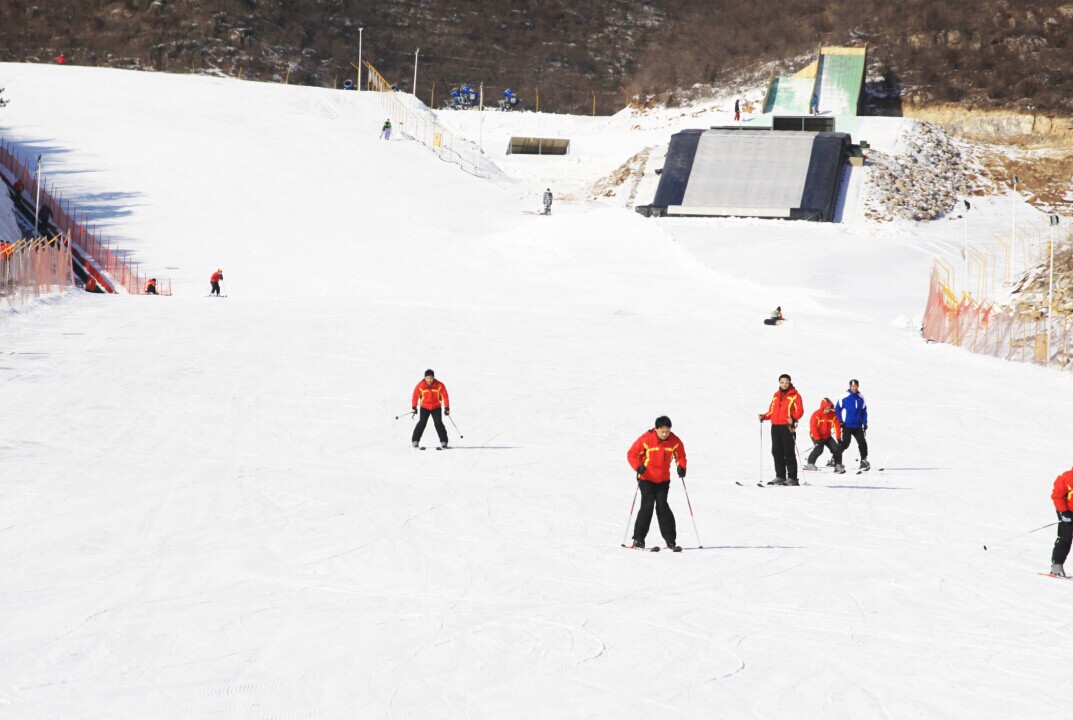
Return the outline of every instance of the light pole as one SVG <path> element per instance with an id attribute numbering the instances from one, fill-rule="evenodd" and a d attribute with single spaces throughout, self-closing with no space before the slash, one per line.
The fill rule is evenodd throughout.
<path id="1" fill-rule="evenodd" d="M 416 112 L 417 106 L 417 81 L 418 59 L 420 49 L 418 48 L 415 52 L 415 56 L 414 75 L 412 91 L 413 91 L 414 103 L 414 108 Z"/>
<path id="2" fill-rule="evenodd" d="M 478 147 L 476 169 L 479 174 L 480 171 L 481 158 L 483 143 L 483 80 L 479 87 L 479 124 Z"/>
<path id="3" fill-rule="evenodd" d="M 35 209 L 35 214 L 34 233 L 39 232 L 40 186 L 41 188 L 41 178 L 43 162 L 43 155 L 39 154 L 37 158 L 37 164 L 35 170 L 35 184 L 36 188 Z"/>
<path id="4" fill-rule="evenodd" d="M 364 27 L 363 23 L 359 23 L 358 29 L 359 33 L 359 55 L 357 85 L 357 89 L 360 93 L 362 89 L 361 75 L 362 77 L 362 35 Z"/>

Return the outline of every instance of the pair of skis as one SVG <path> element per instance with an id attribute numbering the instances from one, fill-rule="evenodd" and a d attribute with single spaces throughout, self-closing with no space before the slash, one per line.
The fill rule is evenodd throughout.
<path id="1" fill-rule="evenodd" d="M 621 547 L 630 550 L 653 552 L 659 552 L 662 548 L 659 546 L 654 546 L 650 548 L 640 547 L 622 544 Z M 680 546 L 674 546 L 676 547 L 670 548 L 672 552 L 682 552 L 683 548 Z"/>

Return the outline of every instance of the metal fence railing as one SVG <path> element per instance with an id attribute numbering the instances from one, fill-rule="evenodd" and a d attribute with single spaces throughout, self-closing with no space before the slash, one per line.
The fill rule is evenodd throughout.
<path id="1" fill-rule="evenodd" d="M 414 100 L 411 104 L 404 103 L 400 95 L 367 60 L 362 62 L 368 69 L 367 90 L 379 93 L 380 101 L 394 128 L 400 131 L 429 148 L 442 160 L 457 164 L 464 170 L 473 174 L 477 174 L 479 167 L 477 148 L 464 142 L 435 119 L 428 109 L 413 96 Z"/>

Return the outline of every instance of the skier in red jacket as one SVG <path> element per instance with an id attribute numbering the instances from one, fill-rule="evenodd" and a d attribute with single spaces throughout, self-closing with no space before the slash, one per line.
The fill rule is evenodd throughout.
<path id="1" fill-rule="evenodd" d="M 799 486 L 796 452 L 796 429 L 797 423 L 803 415 L 803 400 L 792 384 L 791 377 L 787 374 L 782 374 L 779 379 L 780 388 L 774 393 L 768 412 L 759 414 L 760 423 L 770 420 L 772 424 L 771 432 L 772 450 L 776 474 L 776 478 L 767 484 Z"/>
<path id="2" fill-rule="evenodd" d="M 420 446 L 420 440 L 431 415 L 442 448 L 448 448 L 448 437 L 441 415 L 441 403 L 443 408 L 443 414 L 450 415 L 450 405 L 448 393 L 444 384 L 436 379 L 433 369 L 427 369 L 423 379 L 415 387 L 412 398 L 412 413 L 416 414 L 420 407 L 420 416 L 412 436 L 412 446 L 416 448 Z"/>
<path id="3" fill-rule="evenodd" d="M 825 447 L 829 449 L 833 456 L 835 473 L 844 474 L 845 469 L 842 463 L 841 437 L 842 433 L 840 420 L 835 412 L 835 405 L 830 399 L 825 397 L 821 402 L 820 408 L 813 413 L 810 419 L 810 436 L 815 444 L 807 460 L 806 471 L 813 471 L 817 470 L 815 463 L 822 453 Z"/>
<path id="4" fill-rule="evenodd" d="M 219 269 L 214 272 L 210 278 L 211 290 L 210 295 L 220 296 L 220 283 L 223 279 L 222 269 Z"/>
<path id="5" fill-rule="evenodd" d="M 1054 483 L 1051 496 L 1058 516 L 1058 523 L 1057 536 L 1052 553 L 1052 562 L 1050 574 L 1061 577 L 1065 577 L 1064 564 L 1073 543 L 1073 511 L 1070 506 L 1073 496 L 1073 468 L 1058 476 Z"/>
<path id="6" fill-rule="evenodd" d="M 656 420 L 653 428 L 638 438 L 629 449 L 627 457 L 631 467 L 635 470 L 642 501 L 636 520 L 634 532 L 634 547 L 644 548 L 651 521 L 654 505 L 657 515 L 660 532 L 671 551 L 680 552 L 681 548 L 676 543 L 676 525 L 674 516 L 666 500 L 670 485 L 670 464 L 672 459 L 676 461 L 678 477 L 684 478 L 686 474 L 686 455 L 682 441 L 671 430 L 671 420 L 666 416 L 660 416 Z"/>

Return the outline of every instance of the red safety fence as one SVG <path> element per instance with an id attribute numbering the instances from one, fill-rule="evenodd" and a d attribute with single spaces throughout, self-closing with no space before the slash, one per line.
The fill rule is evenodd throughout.
<path id="1" fill-rule="evenodd" d="M 51 212 L 50 226 L 55 230 L 54 235 L 68 236 L 71 256 L 96 282 L 100 288 L 108 293 L 122 291 L 132 294 L 143 294 L 146 278 L 125 252 L 118 249 L 94 227 L 87 224 L 84 212 L 72 207 L 69 201 L 65 201 L 61 193 L 56 193 L 54 185 L 42 186 L 40 190 L 40 207 L 49 207 Z M 31 208 L 36 201 L 38 189 L 36 180 L 28 165 L 20 160 L 11 144 L 0 140 L 0 166 L 11 175 L 11 185 L 18 181 L 22 183 L 22 200 Z"/>
<path id="2" fill-rule="evenodd" d="M 922 323 L 922 335 L 928 340 L 956 345 L 975 352 L 1013 361 L 1055 365 L 1064 370 L 1073 360 L 1073 324 L 1068 317 L 1060 315 L 1049 318 L 1044 314 L 1031 314 L 989 303 L 978 303 L 965 294 L 960 301 L 940 278 L 938 270 L 933 268 L 928 299 Z"/>
<path id="3" fill-rule="evenodd" d="M 14 243 L 0 243 L 0 296 L 10 302 L 19 301 L 24 303 L 31 297 L 62 292 L 74 286 L 70 237 L 65 235 L 52 238 L 41 238 L 30 240 L 20 240 Z"/>

